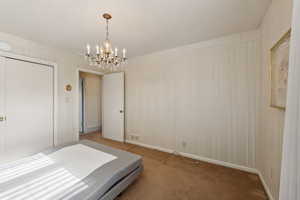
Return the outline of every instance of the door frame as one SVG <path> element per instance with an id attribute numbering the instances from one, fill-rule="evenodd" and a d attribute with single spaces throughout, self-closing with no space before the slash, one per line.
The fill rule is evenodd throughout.
<path id="1" fill-rule="evenodd" d="M 76 79 L 75 88 L 75 117 L 76 121 L 75 126 L 76 126 L 75 131 L 75 141 L 79 141 L 80 124 L 79 117 L 80 113 L 79 108 L 80 104 L 79 97 L 79 89 L 78 91 L 79 85 L 79 78 L 80 72 L 84 72 L 99 75 L 105 75 L 103 74 L 105 73 L 94 70 L 92 70 L 78 67 L 80 68 L 77 68 L 75 75 L 76 73 L 75 81 Z"/>
<path id="2" fill-rule="evenodd" d="M 0 49 L 0 56 L 3 57 L 18 60 L 28 62 L 30 62 L 42 65 L 48 66 L 53 68 L 53 146 L 57 146 L 58 144 L 58 97 L 58 67 L 57 63 L 40 59 L 17 54 L 9 52 L 1 51 Z"/>
<path id="3" fill-rule="evenodd" d="M 85 88 L 84 78 L 79 77 L 79 93 L 80 97 L 79 104 L 80 109 L 79 110 L 79 120 L 80 118 L 79 125 L 79 133 L 84 133 L 85 127 L 84 125 L 85 121 L 85 90 L 84 86 Z"/>

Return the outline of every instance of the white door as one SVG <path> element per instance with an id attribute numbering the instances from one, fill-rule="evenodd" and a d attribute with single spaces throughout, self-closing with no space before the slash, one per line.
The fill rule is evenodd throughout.
<path id="1" fill-rule="evenodd" d="M 13 160 L 39 152 L 42 150 L 53 146 L 53 68 L 48 66 L 28 62 L 5 58 L 4 63 L 4 85 L 0 86 L 5 93 L 0 96 L 4 97 L 5 107 L 4 105 L 6 120 L 2 124 L 4 127 L 4 131 L 1 130 L 1 134 L 3 138 L 4 150 L 4 156 L 2 156 L 0 162 L 5 161 Z"/>
<path id="2" fill-rule="evenodd" d="M 124 72 L 114 73 L 103 76 L 102 101 L 102 113 L 103 117 L 102 120 L 103 124 L 102 133 L 103 137 L 117 141 L 124 142 Z"/>

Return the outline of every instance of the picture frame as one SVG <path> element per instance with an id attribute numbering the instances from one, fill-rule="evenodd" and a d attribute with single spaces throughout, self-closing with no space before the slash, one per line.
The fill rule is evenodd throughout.
<path id="1" fill-rule="evenodd" d="M 270 50 L 270 65 L 271 87 L 271 91 L 270 106 L 278 109 L 285 110 L 286 106 L 287 90 L 288 79 L 289 57 L 290 42 L 291 34 L 291 29 L 289 29 L 275 44 Z"/>

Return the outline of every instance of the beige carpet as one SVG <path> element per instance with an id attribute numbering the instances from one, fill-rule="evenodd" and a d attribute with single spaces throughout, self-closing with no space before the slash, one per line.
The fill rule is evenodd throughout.
<path id="1" fill-rule="evenodd" d="M 100 133 L 93 133 L 79 137 L 82 139 L 92 140 L 99 143 L 134 153 L 143 156 L 143 160 L 145 169 L 140 178 L 119 196 L 117 200 L 264 200 L 268 199 L 265 193 L 262 185 L 257 175 L 233 169 L 211 164 L 190 159 L 130 144 L 125 144 L 101 138 Z"/>

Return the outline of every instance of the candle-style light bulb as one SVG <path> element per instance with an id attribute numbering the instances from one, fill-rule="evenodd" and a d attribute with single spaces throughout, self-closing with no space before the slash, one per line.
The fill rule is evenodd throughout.
<path id="1" fill-rule="evenodd" d="M 119 49 L 115 48 L 115 57 L 119 56 L 118 55 L 118 50 Z"/>
<path id="2" fill-rule="evenodd" d="M 87 54 L 90 55 L 90 45 L 88 43 L 86 47 L 87 49 Z"/>
<path id="3" fill-rule="evenodd" d="M 100 53 L 100 48 L 98 44 L 96 47 L 96 54 L 99 55 Z"/>
<path id="4" fill-rule="evenodd" d="M 126 58 L 126 50 L 127 49 L 123 48 L 123 58 Z"/>
<path id="5" fill-rule="evenodd" d="M 103 58 L 103 54 L 104 52 L 103 47 L 100 47 L 100 54 Z"/>
<path id="6" fill-rule="evenodd" d="M 105 53 L 110 53 L 112 49 L 112 46 L 109 40 L 105 40 L 103 44 L 104 49 Z"/>

